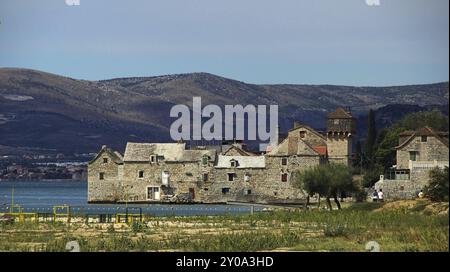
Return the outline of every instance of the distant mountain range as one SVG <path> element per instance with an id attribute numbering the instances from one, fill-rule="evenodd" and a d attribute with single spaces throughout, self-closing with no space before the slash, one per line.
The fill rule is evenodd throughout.
<path id="1" fill-rule="evenodd" d="M 203 105 L 214 104 L 221 106 L 228 104 L 279 105 L 280 131 L 286 131 L 293 126 L 294 119 L 319 129 L 324 127 L 326 114 L 338 107 L 351 107 L 353 113 L 360 121 L 359 131 L 364 132 L 365 126 L 365 116 L 370 108 L 377 109 L 384 126 L 397 119 L 406 112 L 437 108 L 445 112 L 449 99 L 449 82 L 419 85 L 384 87 L 360 87 L 325 85 L 260 85 L 250 84 L 205 73 L 197 73 L 147 77 L 122 78 L 98 81 L 79 80 L 34 70 L 10 68 L 0 68 L 0 155 L 6 154 L 50 152 L 73 153 L 97 152 L 104 143 L 122 151 L 127 141 L 152 141 L 165 142 L 170 141 L 169 128 L 174 119 L 169 117 L 169 112 L 172 106 L 178 104 L 191 105 L 193 96 L 201 96 Z"/>

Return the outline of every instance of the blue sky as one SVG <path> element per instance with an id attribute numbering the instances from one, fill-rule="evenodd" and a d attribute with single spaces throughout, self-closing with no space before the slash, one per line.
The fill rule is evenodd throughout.
<path id="1" fill-rule="evenodd" d="M 0 67 L 22 67 L 36 69 L 82 79 L 102 79 L 131 76 L 150 76 L 166 74 L 194 72 L 207 72 L 251 83 L 287 83 L 365 85 L 382 86 L 448 81 L 449 67 L 449 0 L 380 0 L 380 6 L 369 6 L 362 0 L 134 0 L 81 0 L 79 6 L 67 6 L 64 0 L 0 0 Z"/>

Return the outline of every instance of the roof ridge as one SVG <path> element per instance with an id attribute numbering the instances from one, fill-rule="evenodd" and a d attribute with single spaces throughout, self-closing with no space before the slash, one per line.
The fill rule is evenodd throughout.
<path id="1" fill-rule="evenodd" d="M 431 135 L 435 137 L 440 141 L 446 146 L 448 147 L 449 145 L 435 130 L 429 126 L 424 126 L 415 130 L 404 142 L 395 147 L 395 149 L 397 149 L 401 148 L 411 141 L 414 137 L 419 136 L 423 130 L 427 130 Z M 399 136 L 402 136 L 402 133 L 409 132 L 411 131 L 405 131 L 401 133 L 399 133 Z M 422 136 L 426 136 L 428 135 L 424 135 Z"/>
<path id="2" fill-rule="evenodd" d="M 300 122 L 299 126 L 292 128 L 287 132 L 290 132 L 300 128 L 305 128 L 309 130 L 324 140 L 326 140 L 326 137 L 313 128 L 307 125 L 301 124 Z"/>

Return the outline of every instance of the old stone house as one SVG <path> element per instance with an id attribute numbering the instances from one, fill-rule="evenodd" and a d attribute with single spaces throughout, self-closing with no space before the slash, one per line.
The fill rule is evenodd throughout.
<path id="1" fill-rule="evenodd" d="M 380 180 L 375 185 L 376 190 L 382 189 L 386 199 L 408 199 L 415 198 L 417 195 L 429 181 L 429 174 L 430 170 L 436 167 L 443 168 L 449 166 L 449 133 L 436 131 L 429 127 L 424 127 L 414 131 L 406 131 L 399 134 L 399 144 L 396 148 L 396 165 L 390 168 L 385 174 L 380 176 Z"/>
<path id="2" fill-rule="evenodd" d="M 296 123 L 282 142 L 274 144 L 265 154 L 255 154 L 244 149 L 238 144 L 232 145 L 220 152 L 215 149 L 199 148 L 186 149 L 186 143 L 128 143 L 123 156 L 104 145 L 97 156 L 88 164 L 88 202 L 186 202 L 223 203 L 227 202 L 288 203 L 301 201 L 306 198 L 305 192 L 298 188 L 296 174 L 300 171 L 330 161 L 349 164 L 352 151 L 352 141 L 355 121 L 349 112 L 341 108 L 329 115 L 327 132 L 322 134 L 307 126 Z"/>

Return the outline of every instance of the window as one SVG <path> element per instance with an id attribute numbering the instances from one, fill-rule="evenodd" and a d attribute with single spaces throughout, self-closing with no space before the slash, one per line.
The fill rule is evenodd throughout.
<path id="1" fill-rule="evenodd" d="M 195 199 L 195 188 L 189 188 L 189 193 L 190 199 L 193 199 L 191 200 Z"/>
<path id="2" fill-rule="evenodd" d="M 235 175 L 234 173 L 228 173 L 228 181 L 234 181 Z"/>
<path id="3" fill-rule="evenodd" d="M 395 171 L 395 175 L 394 179 L 401 180 L 408 180 L 410 179 L 409 175 L 409 171 L 407 170 L 398 170 L 400 171 Z"/>
<path id="4" fill-rule="evenodd" d="M 202 165 L 208 165 L 209 161 L 209 160 L 208 156 L 203 156 L 202 159 Z"/>
<path id="5" fill-rule="evenodd" d="M 300 138 L 305 138 L 306 134 L 306 131 L 300 131 Z"/>
<path id="6" fill-rule="evenodd" d="M 100 172 L 99 175 L 99 180 L 104 180 L 104 176 L 105 176 L 103 172 Z"/>
<path id="7" fill-rule="evenodd" d="M 288 162 L 287 158 L 282 158 L 281 163 L 281 164 L 285 166 L 285 164 L 286 166 Z"/>
<path id="8" fill-rule="evenodd" d="M 223 188 L 222 189 L 222 194 L 226 194 L 229 193 L 230 189 L 229 187 L 225 187 Z"/>
<path id="9" fill-rule="evenodd" d="M 138 177 L 141 178 L 145 177 L 144 176 L 144 171 L 142 170 L 141 169 L 138 173 Z"/>
<path id="10" fill-rule="evenodd" d="M 106 163 L 104 164 L 108 163 L 108 158 L 103 158 L 103 163 Z"/>
<path id="11" fill-rule="evenodd" d="M 162 171 L 161 175 L 162 181 L 162 185 L 165 186 L 169 186 L 169 181 L 170 175 L 169 171 Z"/>
<path id="12" fill-rule="evenodd" d="M 156 163 L 157 161 L 157 156 L 155 155 L 151 155 L 150 159 L 151 163 Z"/>
<path id="13" fill-rule="evenodd" d="M 203 176 L 203 182 L 207 182 L 209 177 L 207 173 L 204 173 Z"/>
<path id="14" fill-rule="evenodd" d="M 245 195 L 251 195 L 252 192 L 251 189 L 245 189 L 244 192 Z"/>
<path id="15" fill-rule="evenodd" d="M 408 152 L 410 153 L 410 160 L 412 161 L 416 161 L 418 156 L 418 152 L 416 151 L 412 151 Z"/>
<path id="16" fill-rule="evenodd" d="M 287 182 L 288 180 L 288 174 L 284 173 L 281 175 L 281 181 L 283 182 Z"/>
<path id="17" fill-rule="evenodd" d="M 427 142 L 427 136 L 421 136 L 421 142 Z"/>
<path id="18" fill-rule="evenodd" d="M 230 163 L 231 167 L 237 167 L 238 165 L 238 161 L 236 160 L 231 160 Z"/>
<path id="19" fill-rule="evenodd" d="M 334 119 L 333 121 L 335 125 L 338 125 L 339 123 L 339 119 Z"/>
<path id="20" fill-rule="evenodd" d="M 160 198 L 160 194 L 159 187 L 148 187 L 147 190 L 147 199 L 152 200 L 159 200 Z"/>

